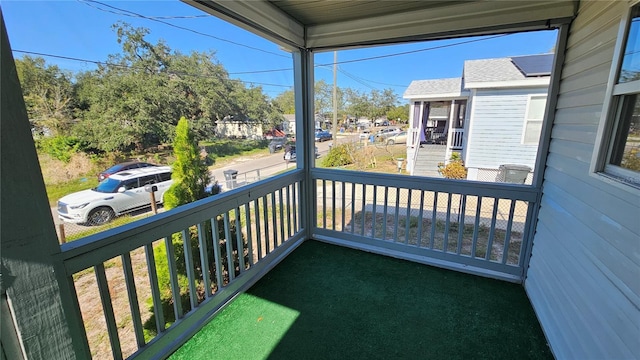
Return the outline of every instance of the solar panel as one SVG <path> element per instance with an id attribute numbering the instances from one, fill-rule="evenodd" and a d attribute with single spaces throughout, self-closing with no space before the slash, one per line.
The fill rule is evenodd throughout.
<path id="1" fill-rule="evenodd" d="M 526 56 L 512 57 L 511 59 L 515 66 L 527 77 L 543 76 L 547 76 L 551 74 L 551 71 L 553 62 L 554 54 L 545 54 L 543 55 L 532 55 Z"/>

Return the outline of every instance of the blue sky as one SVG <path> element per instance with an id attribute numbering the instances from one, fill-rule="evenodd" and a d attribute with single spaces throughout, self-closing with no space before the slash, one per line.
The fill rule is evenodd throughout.
<path id="1" fill-rule="evenodd" d="M 146 27 L 151 31 L 147 39 L 154 43 L 161 38 L 174 50 L 182 52 L 213 50 L 232 78 L 239 79 L 249 84 L 262 87 L 266 94 L 273 97 L 293 85 L 292 70 L 247 74 L 238 73 L 276 69 L 290 69 L 292 65 L 291 56 L 276 45 L 248 32 L 202 12 L 179 1 L 102 1 L 80 0 L 48 1 L 2 0 L 1 5 L 12 49 L 98 61 L 106 61 L 108 55 L 121 52 L 111 25 L 122 20 L 136 27 Z M 392 88 L 400 97 L 412 80 L 460 77 L 464 60 L 546 53 L 555 46 L 556 31 L 542 31 L 481 38 L 466 38 L 351 50 L 338 51 L 338 86 L 351 88 L 366 92 L 376 89 Z M 90 70 L 95 68 L 95 63 L 44 57 L 50 63 L 72 71 Z M 316 67 L 316 80 L 323 79 L 328 83 L 334 83 L 331 67 Z M 316 54 L 315 64 L 329 64 L 333 62 L 333 52 Z M 407 52 L 411 53 L 377 59 L 347 63 L 340 62 Z M 190 29 L 191 31 L 176 28 L 159 21 Z M 124 16 L 134 13 L 148 18 Z M 14 57 L 21 58 L 24 53 L 14 52 Z M 150 16 L 160 21 L 148 20 Z M 456 44 L 480 39 L 466 44 Z M 207 35 L 195 34 L 193 30 Z M 418 51 L 437 47 L 432 50 Z"/>

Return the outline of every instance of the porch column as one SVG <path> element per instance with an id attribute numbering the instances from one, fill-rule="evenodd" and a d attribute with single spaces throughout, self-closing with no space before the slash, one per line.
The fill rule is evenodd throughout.
<path id="1" fill-rule="evenodd" d="M 73 337 L 79 333 L 71 329 L 81 325 L 81 319 L 74 318 L 72 306 L 61 299 L 70 297 L 70 289 L 57 281 L 64 278 L 64 269 L 56 257 L 60 249 L 42 175 L 33 141 L 29 122 L 3 18 L 0 12 L 1 25 L 0 70 L 1 101 L 0 106 L 0 149 L 1 163 L 0 201 L 1 223 L 0 228 L 2 293 L 6 292 L 9 314 L 2 314 L 3 322 L 9 315 L 15 319 L 17 335 L 22 349 L 5 349 L 5 354 L 25 352 L 27 359 L 90 359 L 88 348 L 81 337 Z M 3 348 L 10 345 L 2 339 Z"/>
<path id="2" fill-rule="evenodd" d="M 315 165 L 315 134 L 314 93 L 313 53 L 306 49 L 300 49 L 293 53 L 294 71 L 294 90 L 296 125 L 297 132 L 296 141 L 296 149 L 302 149 L 303 156 L 297 156 L 296 168 L 304 170 L 305 178 L 300 196 L 302 216 L 301 217 L 303 227 L 306 231 L 305 238 L 310 239 L 315 219 L 315 210 L 317 209 L 316 198 L 316 186 L 312 179 L 311 170 Z"/>

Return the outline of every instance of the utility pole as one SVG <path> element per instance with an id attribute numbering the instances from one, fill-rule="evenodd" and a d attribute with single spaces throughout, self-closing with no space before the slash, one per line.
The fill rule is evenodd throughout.
<path id="1" fill-rule="evenodd" d="M 337 51 L 334 51 L 333 77 L 333 132 L 332 130 L 333 136 L 333 145 L 337 144 Z"/>

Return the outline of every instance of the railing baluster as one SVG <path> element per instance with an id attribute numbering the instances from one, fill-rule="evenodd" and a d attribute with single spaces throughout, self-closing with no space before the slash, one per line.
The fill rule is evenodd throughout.
<path id="1" fill-rule="evenodd" d="M 505 234 L 503 254 L 502 260 L 502 264 L 506 264 L 508 256 L 510 240 L 514 214 L 515 210 L 516 200 L 511 200 L 511 203 L 509 213 L 508 222 Z"/>
<path id="2" fill-rule="evenodd" d="M 94 266 L 98 288 L 106 324 L 111 346 L 113 358 L 116 359 L 122 359 L 123 357 L 120 344 L 115 317 L 108 286 L 104 265 L 102 262 Z"/>
<path id="3" fill-rule="evenodd" d="M 239 207 L 234 209 L 235 214 L 236 232 L 236 240 L 239 263 L 239 273 L 243 273 L 246 269 L 246 263 L 244 257 L 244 245 L 242 237 L 242 228 L 240 216 L 240 211 Z"/>
<path id="4" fill-rule="evenodd" d="M 472 242 L 471 257 L 475 259 L 476 255 L 477 244 L 480 228 L 481 209 L 482 205 L 482 197 L 477 195 L 476 218 L 475 216 L 474 230 Z"/>
<path id="5" fill-rule="evenodd" d="M 276 195 L 274 191 L 271 195 L 271 208 L 272 210 L 271 219 L 273 227 L 272 228 L 273 234 L 272 232 L 273 238 L 273 250 L 275 250 L 278 246 L 278 229 L 277 220 L 278 208 L 276 205 Z"/>
<path id="6" fill-rule="evenodd" d="M 322 180 L 322 217 L 323 221 L 322 224 L 322 228 L 325 229 L 327 228 L 327 207 L 326 180 Z"/>
<path id="7" fill-rule="evenodd" d="M 447 209 L 445 221 L 444 237 L 443 246 L 443 252 L 447 253 L 448 249 L 448 240 L 449 234 L 450 220 L 451 210 L 452 198 L 452 194 L 448 192 Z"/>
<path id="8" fill-rule="evenodd" d="M 346 186 L 344 181 L 341 182 L 342 198 L 342 224 L 341 231 L 343 232 L 345 231 L 346 219 Z"/>
<path id="9" fill-rule="evenodd" d="M 372 237 L 375 238 L 376 236 L 376 227 L 377 207 L 377 185 L 373 185 L 373 195 L 372 216 Z"/>
<path id="10" fill-rule="evenodd" d="M 211 233 L 206 232 L 207 228 L 202 222 L 197 224 L 198 239 L 200 258 L 204 288 L 205 299 L 211 298 L 211 280 L 209 272 L 208 243 L 207 239 Z"/>
<path id="11" fill-rule="evenodd" d="M 355 211 L 356 191 L 356 186 L 355 182 L 351 184 L 351 233 L 354 234 L 355 232 Z"/>
<path id="12" fill-rule="evenodd" d="M 284 202 L 283 195 L 284 197 L 283 191 L 281 188 L 279 191 L 279 203 L 280 225 L 280 240 L 279 245 L 281 245 L 285 240 L 285 228 L 284 207 Z"/>
<path id="13" fill-rule="evenodd" d="M 183 312 L 181 304 L 180 291 L 179 285 L 177 277 L 177 268 L 175 260 L 175 254 L 174 247 L 172 241 L 172 236 L 168 236 L 170 237 L 165 237 L 165 244 L 170 280 L 171 289 L 173 301 L 173 305 L 175 317 L 176 320 L 182 318 Z M 183 241 L 187 241 L 187 240 L 183 238 Z"/>
<path id="14" fill-rule="evenodd" d="M 298 210 L 298 200 L 297 196 L 298 192 L 296 190 L 298 186 L 297 182 L 293 184 L 292 189 L 292 210 L 293 219 L 292 217 L 293 225 L 293 234 L 295 234 L 299 231 L 297 222 Z"/>
<path id="15" fill-rule="evenodd" d="M 425 193 L 424 190 L 422 190 L 420 196 L 420 202 L 418 216 L 418 220 L 417 237 L 416 241 L 417 247 L 421 246 L 422 235 L 423 225 L 424 200 Z"/>
<path id="16" fill-rule="evenodd" d="M 429 248 L 432 249 L 434 248 L 435 237 L 437 224 L 437 216 L 438 192 L 437 191 L 433 192 L 434 196 L 432 214 L 431 231 L 431 235 Z"/>
<path id="17" fill-rule="evenodd" d="M 458 213 L 458 237 L 457 250 L 456 252 L 459 256 L 461 253 L 464 236 L 465 227 L 464 223 L 465 217 L 466 199 L 466 195 L 460 194 L 461 198 L 460 199 L 460 207 Z"/>
<path id="18" fill-rule="evenodd" d="M 244 205 L 245 213 L 245 221 L 246 225 L 247 237 L 248 255 L 249 267 L 253 266 L 254 262 L 253 257 L 253 246 L 252 225 L 252 220 L 250 212 L 250 201 Z"/>
<path id="19" fill-rule="evenodd" d="M 490 231 L 487 246 L 487 251 L 485 256 L 485 260 L 490 260 L 490 256 L 492 251 L 492 247 L 495 234 L 495 228 L 497 217 L 497 215 L 499 200 L 498 198 L 494 198 L 494 201 L 492 214 Z"/>
<path id="20" fill-rule="evenodd" d="M 262 231 L 260 221 L 259 199 L 255 199 L 254 202 L 254 215 L 256 234 L 256 241 L 257 255 L 258 261 L 262 259 L 263 256 L 262 251 L 262 235 L 261 237 Z"/>
<path id="21" fill-rule="evenodd" d="M 398 241 L 399 216 L 400 195 L 400 190 L 397 186 L 395 189 L 395 202 L 394 223 L 394 232 L 393 241 L 396 242 Z"/>
<path id="22" fill-rule="evenodd" d="M 233 240 L 231 234 L 231 229 L 229 216 L 229 212 L 223 212 L 223 222 L 225 238 L 225 242 L 227 255 L 227 271 L 229 282 L 233 281 L 235 277 L 235 264 L 233 260 Z M 238 229 L 235 230 L 238 231 Z"/>
<path id="23" fill-rule="evenodd" d="M 197 305 L 197 295 L 195 285 L 195 278 L 193 258 L 193 254 L 191 246 L 191 240 L 190 235 L 188 230 L 182 230 L 183 241 L 183 246 L 185 258 L 185 266 L 187 273 L 191 310 L 195 309 Z"/>
<path id="24" fill-rule="evenodd" d="M 335 202 L 336 194 L 336 188 L 335 181 L 333 181 L 331 182 L 332 188 L 332 230 L 334 230 L 335 232 L 336 226 L 335 227 L 336 220 L 336 200 Z"/>
<path id="25" fill-rule="evenodd" d="M 362 220 L 361 229 L 360 233 L 363 237 L 365 233 L 366 209 L 366 184 L 362 184 L 362 203 L 361 201 L 362 209 L 361 207 L 362 215 Z"/>
<path id="26" fill-rule="evenodd" d="M 216 292 L 220 290 L 224 286 L 222 270 L 222 257 L 220 251 L 220 232 L 218 221 L 218 216 L 211 219 L 212 231 L 212 244 L 213 248 L 216 273 Z"/>
<path id="27" fill-rule="evenodd" d="M 270 250 L 269 221 L 268 214 L 269 210 L 268 207 L 267 196 L 265 196 L 261 199 L 263 199 L 263 212 L 264 228 L 264 232 L 265 240 L 264 238 L 265 250 L 265 256 L 269 254 L 271 252 Z"/>
<path id="28" fill-rule="evenodd" d="M 405 231 L 405 245 L 408 245 L 409 241 L 410 226 L 411 220 L 411 202 L 412 193 L 411 189 L 408 189 L 408 193 L 406 218 Z"/>
<path id="29" fill-rule="evenodd" d="M 131 258 L 130 253 L 127 252 L 121 255 L 125 280 L 129 302 L 134 331 L 138 348 L 144 347 L 145 342 L 138 300 L 134 274 L 133 273 Z"/>
<path id="30" fill-rule="evenodd" d="M 383 213 L 383 217 L 382 222 L 383 220 L 382 227 L 382 240 L 386 240 L 387 228 L 388 205 L 388 189 L 389 189 L 386 185 L 384 188 L 384 198 Z"/>
<path id="31" fill-rule="evenodd" d="M 149 244 L 145 245 L 145 253 L 148 271 L 153 303 L 156 326 L 156 332 L 159 334 L 165 330 L 165 323 L 161 300 L 154 254 L 152 242 Z"/>
<path id="32" fill-rule="evenodd" d="M 292 237 L 293 234 L 291 214 L 291 205 L 292 201 L 291 196 L 291 187 L 289 184 L 286 188 L 286 217 L 287 235 L 287 239 L 291 237 Z"/>

